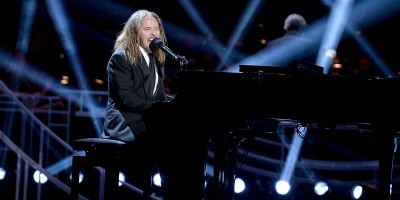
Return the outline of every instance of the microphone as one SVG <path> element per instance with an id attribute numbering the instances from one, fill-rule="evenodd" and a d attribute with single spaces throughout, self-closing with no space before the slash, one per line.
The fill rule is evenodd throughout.
<path id="1" fill-rule="evenodd" d="M 154 38 L 151 42 L 149 46 L 152 52 L 158 49 L 159 48 L 167 55 L 172 58 L 172 59 L 176 61 L 187 62 L 185 58 L 174 53 L 168 47 L 164 45 L 160 38 Z"/>

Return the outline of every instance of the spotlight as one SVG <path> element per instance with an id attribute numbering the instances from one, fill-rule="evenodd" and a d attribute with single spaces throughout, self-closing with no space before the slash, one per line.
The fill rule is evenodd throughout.
<path id="1" fill-rule="evenodd" d="M 351 195 L 352 199 L 358 200 L 356 199 L 358 199 L 362 196 L 363 192 L 363 187 L 360 185 L 358 184 L 354 186 L 353 187 L 351 191 Z"/>
<path id="2" fill-rule="evenodd" d="M 283 180 L 279 180 L 275 185 L 276 192 L 281 195 L 286 195 L 290 190 L 290 186 L 289 182 Z"/>
<path id="3" fill-rule="evenodd" d="M 121 186 L 122 186 L 122 185 L 121 181 L 125 182 L 125 177 L 126 177 L 124 173 L 120 172 L 119 173 L 119 181 L 118 185 Z"/>
<path id="4" fill-rule="evenodd" d="M 322 196 L 326 194 L 329 190 L 329 187 L 327 183 L 323 181 L 317 181 L 314 186 L 314 190 L 315 194 L 319 195 L 317 196 Z"/>
<path id="5" fill-rule="evenodd" d="M 246 187 L 244 181 L 240 178 L 236 178 L 235 181 L 234 188 L 234 192 L 236 193 L 240 193 L 244 191 Z"/>
<path id="6" fill-rule="evenodd" d="M 84 177 L 83 173 L 79 172 L 79 180 L 78 178 L 79 182 L 80 184 L 82 182 Z M 72 175 L 71 173 L 69 178 L 70 178 L 71 181 L 72 179 Z"/>
<path id="7" fill-rule="evenodd" d="M 0 180 L 3 180 L 5 178 L 6 174 L 6 170 L 4 168 L 0 167 Z"/>
<path id="8" fill-rule="evenodd" d="M 38 183 L 40 182 L 42 184 L 46 183 L 48 179 L 46 176 L 39 171 L 35 171 L 33 177 L 35 182 Z"/>
<path id="9" fill-rule="evenodd" d="M 159 186 L 157 187 L 161 187 L 161 181 L 162 181 L 159 173 L 155 174 L 153 177 L 153 181 L 154 185 Z"/>

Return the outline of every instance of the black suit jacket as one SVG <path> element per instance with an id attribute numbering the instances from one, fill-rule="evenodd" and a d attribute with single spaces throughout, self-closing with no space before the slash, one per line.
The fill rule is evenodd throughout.
<path id="1" fill-rule="evenodd" d="M 149 86 L 150 81 L 156 81 L 149 78 L 150 72 L 149 68 L 143 56 L 142 59 L 136 61 L 133 65 L 129 63 L 127 55 L 121 50 L 116 50 L 112 55 L 107 65 L 108 85 L 108 98 L 104 122 L 103 132 L 101 137 L 106 138 L 115 139 L 127 142 L 131 142 L 135 141 L 135 136 L 144 131 L 145 127 L 142 117 L 143 112 L 155 102 L 167 101 L 171 100 L 169 96 L 166 95 L 163 84 L 164 68 L 159 69 L 159 79 L 156 92 L 153 96 L 152 90 Z"/>

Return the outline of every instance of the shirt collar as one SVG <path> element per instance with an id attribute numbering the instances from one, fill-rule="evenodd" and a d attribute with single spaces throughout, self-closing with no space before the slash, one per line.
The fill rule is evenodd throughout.
<path id="1" fill-rule="evenodd" d="M 146 56 L 144 57 L 149 56 L 147 55 L 151 52 L 147 52 L 143 47 L 139 46 L 139 48 L 142 54 Z"/>

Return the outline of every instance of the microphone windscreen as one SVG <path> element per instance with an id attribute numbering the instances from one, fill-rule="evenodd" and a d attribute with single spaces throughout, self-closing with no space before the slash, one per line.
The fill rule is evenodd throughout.
<path id="1" fill-rule="evenodd" d="M 163 43 L 160 38 L 154 38 L 151 42 L 149 46 L 151 51 L 153 51 L 153 52 L 157 50 L 162 43 L 163 45 Z"/>

